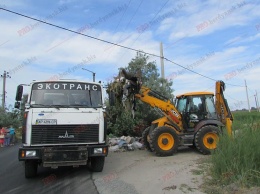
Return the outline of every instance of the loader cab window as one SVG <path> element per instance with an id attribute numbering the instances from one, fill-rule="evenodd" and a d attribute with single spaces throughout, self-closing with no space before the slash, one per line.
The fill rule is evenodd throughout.
<path id="1" fill-rule="evenodd" d="M 205 105 L 204 100 L 205 102 L 205 97 L 203 96 L 190 96 L 188 97 L 187 112 L 187 119 L 188 123 L 192 121 L 194 123 L 196 123 L 205 118 Z"/>
<path id="2" fill-rule="evenodd" d="M 206 96 L 205 105 L 206 103 L 206 108 L 207 116 L 208 118 L 212 118 L 212 119 L 216 118 L 216 111 L 215 107 L 214 100 L 213 96 Z"/>
<path id="3" fill-rule="evenodd" d="M 203 110 L 202 102 L 202 98 L 199 96 L 194 96 L 189 98 L 188 108 L 188 112 L 196 113 L 198 112 L 202 112 Z"/>
<path id="4" fill-rule="evenodd" d="M 178 111 L 181 113 L 185 112 L 186 110 L 186 108 L 187 98 L 181 98 L 177 99 L 177 106 L 176 106 Z"/>

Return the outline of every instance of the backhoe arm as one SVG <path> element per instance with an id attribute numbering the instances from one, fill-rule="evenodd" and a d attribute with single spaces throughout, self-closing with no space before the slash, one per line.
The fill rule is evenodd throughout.
<path id="1" fill-rule="evenodd" d="M 230 136 L 232 133 L 232 126 L 233 116 L 228 105 L 227 101 L 224 96 L 225 87 L 225 83 L 222 81 L 217 81 L 216 84 L 215 99 L 216 105 L 215 103 L 217 114 L 218 116 L 220 121 L 225 125 L 228 133 Z"/>

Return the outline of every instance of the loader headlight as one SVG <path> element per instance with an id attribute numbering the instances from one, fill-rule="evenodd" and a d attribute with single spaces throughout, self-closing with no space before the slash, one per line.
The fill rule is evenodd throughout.
<path id="1" fill-rule="evenodd" d="M 36 155 L 36 151 L 26 151 L 26 157 L 35 157 Z"/>
<path id="2" fill-rule="evenodd" d="M 103 149 L 101 148 L 94 148 L 94 154 L 102 154 Z"/>

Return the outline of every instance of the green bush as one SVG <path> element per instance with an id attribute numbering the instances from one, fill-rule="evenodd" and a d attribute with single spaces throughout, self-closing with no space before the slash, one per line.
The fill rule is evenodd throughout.
<path id="1" fill-rule="evenodd" d="M 112 134 L 116 136 L 123 136 L 121 135 L 128 136 L 126 135 L 135 136 L 141 136 L 143 129 L 147 127 L 147 124 L 141 119 L 139 119 L 135 118 L 134 120 L 132 113 L 126 110 L 121 106 L 117 107 L 116 106 L 112 106 L 107 108 L 108 116 L 108 131 L 107 133 L 112 135 Z"/>
<path id="2" fill-rule="evenodd" d="M 221 184 L 237 183 L 243 186 L 260 186 L 260 148 L 259 144 L 260 136 L 260 113 L 255 112 L 253 113 L 244 112 L 234 113 L 234 118 L 233 131 L 235 131 L 234 135 L 230 137 L 225 133 L 221 136 L 218 145 L 218 149 L 212 153 L 212 172 L 213 176 L 216 180 L 220 180 Z"/>

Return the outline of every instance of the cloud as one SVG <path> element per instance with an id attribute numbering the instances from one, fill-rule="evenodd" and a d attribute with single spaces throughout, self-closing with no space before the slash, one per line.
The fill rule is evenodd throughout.
<path id="1" fill-rule="evenodd" d="M 238 37 L 235 39 L 232 40 L 234 41 L 230 40 L 226 43 L 228 44 L 233 44 L 235 42 L 236 44 L 240 44 L 252 42 L 257 40 L 260 39 L 260 33 L 255 33 L 257 34 L 254 34 L 250 36 L 243 35 L 239 37 Z"/>
<path id="2" fill-rule="evenodd" d="M 158 31 L 162 33 L 166 31 L 170 32 L 169 39 L 172 40 L 176 40 L 185 37 L 189 37 L 204 36 L 215 32 L 221 30 L 227 29 L 239 25 L 243 26 L 248 24 L 248 22 L 254 20 L 259 14 L 255 11 L 256 7 L 260 8 L 260 6 L 244 1 L 239 1 L 226 2 L 212 1 L 208 1 L 203 3 L 193 2 L 189 2 L 187 6 L 183 10 L 182 14 L 168 18 L 162 21 Z M 254 11 L 251 13 L 252 8 Z"/>
<path id="3" fill-rule="evenodd" d="M 257 65 L 253 68 L 249 69 L 229 80 L 225 80 L 225 75 L 245 65 L 259 56 L 259 33 L 255 28 L 259 23 L 258 19 L 260 15 L 259 6 L 251 2 L 246 4 L 221 18 L 221 15 L 243 0 L 232 2 L 226 1 L 221 3 L 217 0 L 205 1 L 197 0 L 192 2 L 186 2 L 187 5 L 177 12 L 164 18 L 178 3 L 174 2 L 169 2 L 159 15 L 161 19 L 141 34 L 136 31 L 136 27 L 130 27 L 125 31 L 115 30 L 111 27 L 118 21 L 112 16 L 104 22 L 102 18 L 110 13 L 95 13 L 98 19 L 89 17 L 92 23 L 85 21 L 74 21 L 73 6 L 70 6 L 69 10 L 51 22 L 102 39 L 147 52 L 159 55 L 159 41 L 165 45 L 164 53 L 166 57 L 186 67 L 192 67 L 192 70 L 214 79 L 221 79 L 231 84 L 243 85 L 245 78 L 251 90 L 258 90 L 259 76 L 260 71 Z M 0 71 L 14 71 L 12 78 L 7 80 L 8 90 L 8 99 L 14 99 L 16 86 L 21 83 L 30 83 L 32 79 L 47 80 L 53 77 L 62 75 L 62 78 L 72 78 L 92 81 L 92 74 L 80 70 L 79 64 L 95 72 L 98 80 L 105 81 L 111 80 L 118 72 L 119 67 L 125 67 L 136 54 L 132 51 L 68 32 L 42 24 L 31 30 L 22 36 L 19 35 L 19 30 L 36 22 L 1 11 L 0 15 L 1 19 L 0 28 L 5 30 L 0 31 L 0 54 L 1 60 Z M 180 70 L 184 72 L 173 79 L 173 86 L 176 94 L 192 91 L 210 91 L 214 92 L 215 82 L 208 79 L 187 71 L 176 65 L 165 61 L 165 76 L 173 75 Z M 233 103 L 233 99 L 245 101 L 244 88 L 227 85 L 227 98 Z M 145 15 L 139 14 L 138 21 L 134 21 L 135 25 L 144 24 L 150 21 Z M 25 3 L 23 7 L 26 14 L 26 6 L 31 12 L 33 17 L 37 17 L 37 10 Z M 86 7 L 101 6 L 100 1 L 90 1 Z M 133 13 L 127 11 L 122 21 L 127 22 Z M 155 10 L 140 8 L 151 17 Z M 206 22 L 210 23 L 198 32 L 197 26 Z M 151 61 L 156 60 L 160 71 L 160 60 L 155 57 L 150 57 Z M 214 55 L 200 62 L 208 53 L 214 53 Z M 59 4 L 74 3 L 70 0 L 62 0 Z M 158 8 L 161 3 L 156 2 L 149 2 L 157 6 L 148 6 Z M 90 61 L 83 64 L 82 62 L 92 56 L 96 56 Z M 31 63 L 24 63 L 34 57 L 37 58 Z M 72 67 L 77 67 L 73 72 L 67 73 Z M 113 11 L 115 5 L 106 8 Z M 134 5 L 130 4 L 129 9 L 133 10 Z M 122 5 L 118 0 L 117 4 Z M 0 92 L 2 87 L 0 83 Z"/>
<path id="4" fill-rule="evenodd" d="M 10 40 L 10 41 L 0 47 L 1 50 L 0 55 L 2 64 L 8 64 L 7 67 L 1 65 L 0 70 L 2 71 L 6 70 L 12 72 L 12 78 L 7 82 L 9 98 L 14 100 L 15 94 L 16 86 L 22 83 L 30 83 L 33 79 L 38 80 L 48 80 L 56 76 L 57 76 L 63 79 L 71 77 L 86 80 L 85 73 L 82 73 L 81 68 L 77 68 L 77 71 L 74 71 L 65 75 L 65 72 L 82 62 L 82 60 L 86 59 L 91 56 L 96 56 L 92 60 L 83 66 L 95 65 L 100 67 L 97 77 L 102 76 L 104 82 L 118 72 L 118 67 L 126 66 L 131 59 L 135 56 L 135 52 L 118 47 L 115 46 L 110 49 L 111 45 L 100 41 L 95 40 L 58 29 L 43 24 L 36 29 L 33 30 L 23 36 L 19 36 L 17 31 L 22 27 L 28 24 L 28 21 L 24 19 L 12 19 L 12 23 L 9 18 L 2 20 L 0 27 L 2 29 L 8 29 L 4 32 L 0 32 L 1 41 Z M 144 32 L 144 38 L 136 42 L 135 41 L 139 35 L 137 32 L 133 33 L 127 32 L 112 33 L 111 31 L 106 31 L 93 28 L 90 32 L 98 38 L 107 40 L 127 46 L 131 46 L 135 43 L 135 48 L 153 53 L 157 52 L 158 42 L 154 41 L 151 32 Z M 36 60 L 27 64 L 24 63 L 35 56 Z M 128 38 L 122 41 L 121 37 L 125 37 Z M 108 69 L 102 72 L 102 68 Z M 91 81 L 91 75 L 87 80 Z"/>

